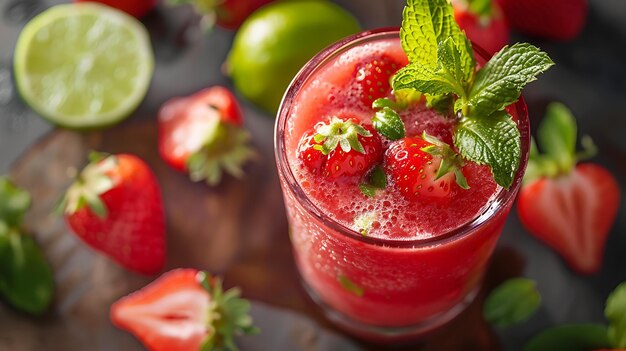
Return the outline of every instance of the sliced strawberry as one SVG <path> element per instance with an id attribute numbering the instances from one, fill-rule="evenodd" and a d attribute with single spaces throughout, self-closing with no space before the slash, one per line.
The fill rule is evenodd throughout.
<path id="1" fill-rule="evenodd" d="M 150 275 L 161 271 L 165 261 L 165 229 L 163 205 L 157 180 L 147 165 L 138 157 L 126 153 L 94 160 L 81 172 L 76 181 L 68 190 L 61 205 L 65 211 L 65 220 L 73 232 L 88 245 L 109 257 L 122 266 L 134 272 Z"/>
<path id="2" fill-rule="evenodd" d="M 505 18 L 499 6 L 495 1 L 489 0 L 485 1 L 469 0 L 453 0 L 454 16 L 461 29 L 464 30 L 469 39 L 491 54 L 494 54 L 507 44 L 509 39 L 509 28 Z"/>
<path id="3" fill-rule="evenodd" d="M 239 292 L 236 288 L 222 293 L 221 280 L 209 277 L 206 273 L 191 269 L 177 269 L 166 273 L 161 277 L 142 289 L 118 300 L 111 306 L 110 317 L 113 324 L 122 329 L 130 331 L 134 335 L 151 351 L 185 351 L 207 349 L 236 350 L 233 338 L 237 333 L 252 333 L 256 331 L 248 314 L 250 303 L 239 298 Z"/>
<path id="4" fill-rule="evenodd" d="M 253 151 L 247 146 L 250 136 L 244 128 L 241 110 L 233 94 L 226 88 L 219 86 L 214 86 L 203 90 L 189 97 L 175 98 L 165 103 L 161 108 L 158 115 L 159 129 L 159 151 L 163 159 L 170 165 L 177 170 L 189 173 L 192 180 L 196 181 L 205 180 L 211 185 L 217 184 L 221 179 L 223 170 L 236 177 L 243 177 L 242 165 L 253 156 Z"/>
<path id="5" fill-rule="evenodd" d="M 518 200 L 518 215 L 523 225 L 534 235 L 562 255 L 572 268 L 583 274 L 593 274 L 601 268 L 605 242 L 616 216 L 620 198 L 619 186 L 613 176 L 601 166 L 590 163 L 578 164 L 569 174 L 552 179 L 542 178 L 522 187 Z"/>
<path id="6" fill-rule="evenodd" d="M 402 66 L 402 65 L 387 55 L 382 55 L 361 63 L 356 67 L 354 75 L 356 84 L 356 93 L 362 103 L 369 108 L 376 99 L 386 97 L 391 92 L 390 80 L 391 76 L 397 72 Z"/>
<path id="7" fill-rule="evenodd" d="M 525 34 L 553 40 L 571 40 L 577 37 L 584 27 L 586 20 L 588 9 L 588 5 L 587 0 L 552 0 L 548 1 L 542 0 L 498 0 L 501 7 L 511 27 Z"/>
<path id="8" fill-rule="evenodd" d="M 595 153 L 595 148 L 588 139 L 583 139 L 585 153 L 576 153 L 576 124 L 570 110 L 561 104 L 555 103 L 548 106 L 546 116 L 539 126 L 538 135 L 539 145 L 545 153 L 540 155 L 534 143 L 532 149 L 522 188 L 519 195 L 517 207 L 519 218 L 528 231 L 551 247 L 565 259 L 572 268 L 582 274 L 593 274 L 601 268 L 605 242 L 617 215 L 620 198 L 620 189 L 614 177 L 600 165 L 590 163 L 576 164 L 580 159 L 589 157 Z"/>
<path id="9" fill-rule="evenodd" d="M 368 125 L 362 126 L 354 119 L 341 119 L 334 116 L 329 123 L 318 125 L 315 129 L 308 132 L 302 137 L 298 149 L 298 157 L 311 172 L 320 174 L 331 179 L 344 179 L 355 180 L 363 175 L 382 159 L 382 142 L 378 132 Z"/>
<path id="10" fill-rule="evenodd" d="M 404 196 L 409 199 L 430 199 L 447 200 L 451 190 L 455 183 L 464 188 L 468 188 L 465 178 L 461 172 L 462 162 L 460 158 L 448 145 L 424 133 L 424 137 L 405 137 L 391 144 L 385 153 L 385 159 L 384 163 L 385 171 L 395 185 Z"/>

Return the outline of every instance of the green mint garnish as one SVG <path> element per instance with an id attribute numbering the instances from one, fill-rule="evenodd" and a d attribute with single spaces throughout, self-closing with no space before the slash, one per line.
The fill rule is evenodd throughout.
<path id="1" fill-rule="evenodd" d="M 535 77 L 555 64 L 546 53 L 528 43 L 517 43 L 509 47 L 505 47 L 497 53 L 477 73 L 475 82 L 471 88 L 469 101 L 463 103 L 463 109 L 469 109 L 469 115 L 487 116 L 517 101 L 525 85 L 537 79 Z"/>
<path id="2" fill-rule="evenodd" d="M 394 102 L 386 98 L 379 98 L 373 102 L 372 107 L 377 110 L 372 120 L 374 128 L 383 136 L 390 140 L 397 140 L 403 138 L 405 135 L 405 128 L 402 120 L 394 108 L 398 108 Z"/>
<path id="3" fill-rule="evenodd" d="M 434 145 L 431 145 L 420 149 L 434 157 L 441 158 L 441 162 L 436 175 L 435 180 L 439 179 L 449 173 L 454 173 L 455 175 L 456 183 L 463 189 L 470 189 L 466 179 L 461 170 L 464 164 L 463 160 L 449 145 L 430 135 L 423 131 L 422 139 Z"/>
<path id="4" fill-rule="evenodd" d="M 510 115 L 503 111 L 505 107 L 517 101 L 524 86 L 535 80 L 537 75 L 545 71 L 554 64 L 546 54 L 530 44 L 518 44 L 504 48 L 479 70 L 475 71 L 476 64 L 471 44 L 454 19 L 452 7 L 448 0 L 408 0 L 403 13 L 402 29 L 400 33 L 402 46 L 410 62 L 393 77 L 392 85 L 394 89 L 414 89 L 426 94 L 429 105 L 445 111 L 452 105 L 451 98 L 455 99 L 453 110 L 460 118 L 454 137 L 454 143 L 462 157 L 480 164 L 490 165 L 496 183 L 506 188 L 510 187 L 519 164 L 521 152 L 520 134 Z M 477 1 L 473 6 L 480 7 L 485 6 Z"/>
<path id="5" fill-rule="evenodd" d="M 462 63 L 463 69 L 466 75 L 466 80 L 469 81 L 474 72 L 475 62 L 470 43 L 455 21 L 452 7 L 447 0 L 407 0 L 407 5 L 404 9 L 402 25 L 400 32 L 401 44 L 411 63 L 432 68 L 436 67 L 439 62 L 437 52 L 439 44 L 451 36 L 461 54 L 459 59 Z"/>
<path id="6" fill-rule="evenodd" d="M 24 216 L 31 204 L 31 198 L 28 192 L 16 186 L 7 177 L 0 177 L 0 297 L 18 309 L 31 314 L 40 314 L 46 311 L 52 302 L 54 291 L 54 282 L 52 270 L 47 261 L 43 252 L 34 239 L 25 233 L 22 227 Z"/>
<path id="7" fill-rule="evenodd" d="M 622 349 L 626 348 L 626 283 L 622 283 L 610 294 L 606 302 L 606 306 L 604 312 L 607 319 L 609 321 L 608 336 L 613 348 L 617 348 Z"/>
<path id="8" fill-rule="evenodd" d="M 556 350 L 579 351 L 584 351 L 604 349 L 611 349 L 607 336 L 607 331 L 606 326 L 595 324 L 577 324 L 575 325 L 565 325 L 552 328 L 545 331 L 537 335 L 526 344 L 523 351 L 548 351 Z"/>
<path id="9" fill-rule="evenodd" d="M 353 149 L 365 155 L 365 151 L 361 143 L 358 139 L 358 136 L 371 137 L 372 135 L 366 128 L 350 120 L 346 121 L 333 116 L 329 124 L 323 124 L 316 129 L 316 134 L 314 137 L 315 142 L 323 144 L 319 145 L 315 145 L 314 149 L 321 151 L 325 156 L 338 146 L 345 152 L 349 152 Z"/>
<path id="10" fill-rule="evenodd" d="M 485 319 L 490 323 L 495 326 L 503 327 L 513 325 L 527 320 L 536 310 L 539 306 L 542 298 L 536 288 L 535 282 L 531 280 L 523 278 L 514 278 L 506 281 L 489 294 L 485 302 L 483 311 Z"/>
<path id="11" fill-rule="evenodd" d="M 554 102 L 548 105 L 544 119 L 541 122 L 538 129 L 538 136 L 537 140 L 541 149 L 545 153 L 541 154 L 534 139 L 531 144 L 531 151 L 527 168 L 524 178 L 525 183 L 531 182 L 538 178 L 544 177 L 553 178 L 564 174 L 568 174 L 574 167 L 578 161 L 592 157 L 596 154 L 597 150 L 590 137 L 584 136 L 581 141 L 583 148 L 583 152 L 576 152 L 577 127 L 575 119 L 571 112 L 564 104 Z"/>
<path id="12" fill-rule="evenodd" d="M 469 11 L 471 13 L 478 17 L 480 21 L 481 25 L 486 26 L 490 23 L 491 19 L 493 16 L 493 10 L 492 1 L 496 0 L 464 0 Z"/>
<path id="13" fill-rule="evenodd" d="M 364 294 L 364 289 L 350 280 L 349 278 L 342 274 L 338 276 L 338 279 L 343 288 L 348 291 L 361 298 Z"/>
<path id="14" fill-rule="evenodd" d="M 364 195 L 369 197 L 373 197 L 376 195 L 376 191 L 380 189 L 384 189 L 387 185 L 387 180 L 385 172 L 381 166 L 376 166 L 369 174 L 367 177 L 367 182 L 359 184 L 359 188 Z"/>
<path id="15" fill-rule="evenodd" d="M 453 137 L 455 145 L 463 157 L 479 164 L 486 164 L 490 166 L 496 183 L 508 189 L 511 185 L 520 162 L 521 148 L 520 133 L 510 115 L 504 111 L 497 111 L 487 118 L 473 117 L 463 117 L 457 125 Z"/>

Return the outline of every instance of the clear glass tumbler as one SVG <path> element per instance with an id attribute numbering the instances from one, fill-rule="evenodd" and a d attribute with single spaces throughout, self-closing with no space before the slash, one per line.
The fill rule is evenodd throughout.
<path id="1" fill-rule="evenodd" d="M 470 222 L 433 238 L 410 240 L 387 240 L 367 237 L 335 221 L 309 198 L 298 183 L 287 159 L 296 153 L 287 149 L 288 127 L 298 121 L 291 121 L 294 103 L 302 89 L 315 80 L 320 69 L 348 50 L 378 40 L 394 40 L 400 37 L 397 29 L 381 29 L 361 33 L 344 39 L 323 50 L 308 62 L 293 80 L 284 97 L 277 117 L 275 129 L 275 155 L 290 226 L 290 235 L 296 262 L 304 284 L 311 297 L 319 304 L 328 318 L 342 328 L 362 338 L 380 341 L 392 341 L 420 336 L 449 321 L 461 312 L 476 296 L 490 258 L 520 185 L 527 161 L 529 149 L 529 123 L 526 106 L 522 98 L 508 109 L 521 131 L 522 158 L 513 184 L 509 190 L 500 189 L 491 203 Z M 475 47 L 476 58 L 480 66 L 490 57 L 482 49 Z"/>

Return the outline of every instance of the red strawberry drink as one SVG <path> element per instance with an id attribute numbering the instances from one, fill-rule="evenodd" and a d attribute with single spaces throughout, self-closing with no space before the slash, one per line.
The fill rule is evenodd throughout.
<path id="1" fill-rule="evenodd" d="M 290 233 L 298 268 L 310 293 L 325 309 L 327 316 L 344 327 L 365 337 L 382 338 L 421 334 L 449 320 L 460 312 L 475 296 L 495 245 L 520 183 L 528 152 L 528 119 L 523 100 L 507 108 L 520 129 L 522 147 L 521 162 L 509 191 L 496 184 L 488 166 L 467 162 L 455 164 L 464 176 L 469 188 L 464 190 L 455 180 L 455 173 L 451 172 L 436 180 L 434 175 L 442 160 L 420 150 L 427 146 L 436 147 L 437 139 L 452 145 L 454 120 L 427 106 L 423 97 L 413 95 L 399 114 L 406 129 L 406 137 L 393 141 L 383 137 L 371 126 L 376 111 L 371 105 L 375 99 L 393 96 L 388 78 L 409 62 L 401 46 L 398 31 L 380 30 L 360 34 L 336 43 L 313 58 L 298 75 L 287 92 L 279 112 L 276 128 L 276 156 L 291 229 Z M 324 153 L 325 133 L 334 128 L 345 134 L 359 127 L 355 135 L 366 153 L 342 150 L 342 140 L 334 150 Z M 422 138 L 424 132 L 435 140 L 432 144 Z M 479 48 L 477 58 L 479 65 L 485 63 Z"/>

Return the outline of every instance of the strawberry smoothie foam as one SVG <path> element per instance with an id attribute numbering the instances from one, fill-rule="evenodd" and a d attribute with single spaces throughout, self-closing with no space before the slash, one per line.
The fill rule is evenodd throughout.
<path id="1" fill-rule="evenodd" d="M 354 118 L 364 125 L 371 125 L 375 110 L 363 103 L 354 89 L 362 64 L 381 57 L 391 58 L 402 66 L 408 63 L 396 30 L 381 30 L 376 32 L 362 33 L 332 46 L 311 60 L 294 80 L 283 101 L 277 122 L 276 155 L 291 230 L 290 234 L 298 268 L 310 293 L 325 309 L 327 316 L 344 327 L 364 337 L 385 339 L 399 336 L 420 334 L 446 322 L 460 312 L 474 297 L 518 188 L 525 165 L 528 148 L 528 120 L 524 102 L 519 102 L 508 108 L 522 133 L 522 161 L 512 188 L 508 192 L 496 184 L 489 168 L 469 162 L 462 169 L 470 187 L 467 191 L 455 185 L 445 200 L 406 199 L 391 182 L 372 197 L 365 196 L 357 185 L 310 172 L 296 155 L 302 135 L 321 122 L 327 122 L 331 117 Z M 400 112 L 408 136 L 420 136 L 424 132 L 452 145 L 454 120 L 443 116 L 420 101 Z M 479 65 L 485 59 L 477 48 Z M 390 141 L 384 141 L 383 148 L 389 148 Z"/>

